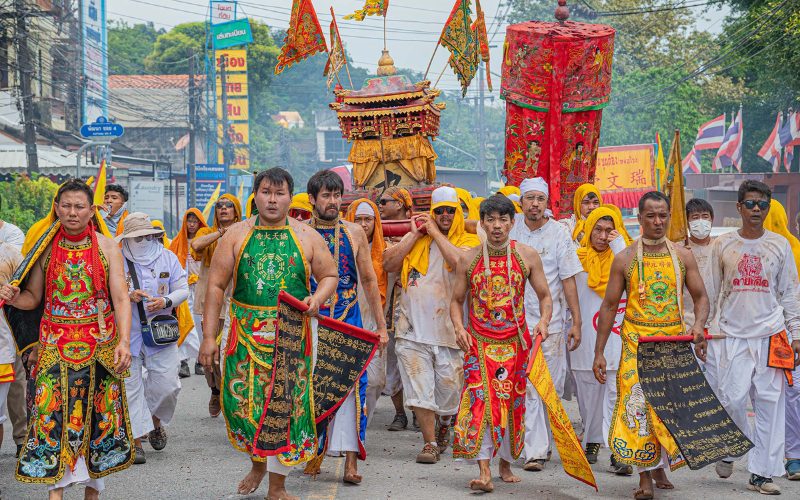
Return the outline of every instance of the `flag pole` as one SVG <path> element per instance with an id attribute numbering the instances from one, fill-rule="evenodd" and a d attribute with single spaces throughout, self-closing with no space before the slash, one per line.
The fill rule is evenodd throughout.
<path id="1" fill-rule="evenodd" d="M 433 88 L 436 88 L 439 82 L 448 66 L 449 62 L 450 61 L 446 61 L 444 66 L 437 79 L 433 86 Z"/>
<path id="2" fill-rule="evenodd" d="M 384 10 L 383 17 L 384 18 L 383 23 L 383 32 L 384 44 L 383 51 L 387 50 L 387 27 L 386 14 L 386 10 Z"/>
<path id="3" fill-rule="evenodd" d="M 349 64 L 345 52 L 342 39 L 338 28 L 338 24 L 335 19 L 335 15 L 333 7 L 331 5 L 330 9 L 332 20 L 341 48 L 344 61 L 344 65 L 347 73 L 349 82 L 352 90 L 354 90 L 354 86 L 352 80 L 349 69 Z M 341 87 L 342 86 L 337 72 L 336 75 L 337 81 Z"/>
<path id="4" fill-rule="evenodd" d="M 428 64 L 424 75 L 423 80 L 426 80 L 436 53 L 440 44 L 442 38 L 450 20 L 450 16 L 449 15 L 447 20 L 441 31 L 440 36 L 437 40 L 435 48 L 432 54 Z M 452 16 L 452 11 L 451 14 Z"/>

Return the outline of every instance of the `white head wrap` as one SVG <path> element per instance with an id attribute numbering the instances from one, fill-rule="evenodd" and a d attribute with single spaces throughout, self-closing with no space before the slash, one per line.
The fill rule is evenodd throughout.
<path id="1" fill-rule="evenodd" d="M 510 193 L 512 194 L 507 195 L 507 198 L 513 202 L 515 202 L 519 203 L 520 201 L 520 196 L 514 193 Z"/>
<path id="2" fill-rule="evenodd" d="M 431 204 L 434 205 L 439 203 L 448 202 L 459 204 L 459 201 L 457 193 L 453 188 L 447 186 L 443 186 L 434 190 L 431 195 Z"/>
<path id="3" fill-rule="evenodd" d="M 366 202 L 362 202 L 357 206 L 355 214 L 356 217 L 361 216 L 370 216 L 374 218 L 375 214 L 374 210 L 370 204 Z"/>
<path id="4" fill-rule="evenodd" d="M 536 191 L 544 193 L 545 195 L 549 197 L 549 189 L 548 185 L 545 180 L 541 177 L 535 177 L 537 178 L 523 180 L 520 185 L 520 192 L 523 197 L 527 192 L 532 191 Z"/>

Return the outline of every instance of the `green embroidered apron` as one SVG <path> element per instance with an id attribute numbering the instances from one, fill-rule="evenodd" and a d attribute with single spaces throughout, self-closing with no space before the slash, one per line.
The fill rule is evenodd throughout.
<path id="1" fill-rule="evenodd" d="M 309 295 L 309 268 L 298 240 L 289 225 L 279 227 L 254 227 L 246 237 L 236 261 L 233 291 L 230 310 L 231 328 L 223 356 L 221 401 L 230 441 L 236 449 L 249 454 L 255 460 L 264 461 L 265 457 L 253 453 L 253 444 L 262 421 L 265 404 L 270 393 L 275 345 L 278 292 L 284 291 L 301 300 Z M 311 338 L 307 323 L 303 349 L 310 354 L 304 357 L 304 366 L 297 369 L 301 379 L 296 386 L 290 420 L 286 425 L 289 429 L 289 447 L 280 451 L 277 458 L 286 465 L 301 463 L 313 457 L 316 436 L 311 393 Z"/>

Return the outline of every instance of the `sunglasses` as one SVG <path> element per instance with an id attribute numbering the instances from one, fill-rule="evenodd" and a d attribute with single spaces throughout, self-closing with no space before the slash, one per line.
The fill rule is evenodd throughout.
<path id="1" fill-rule="evenodd" d="M 379 200 L 379 204 L 383 206 L 387 205 L 390 202 L 400 202 L 397 200 L 393 199 L 389 198 L 391 199 L 383 199 Z"/>
<path id="2" fill-rule="evenodd" d="M 741 203 L 746 209 L 751 210 L 758 206 L 761 211 L 766 210 L 770 205 L 770 201 L 758 200 L 746 200 Z"/>
<path id="3" fill-rule="evenodd" d="M 234 206 L 235 205 L 231 202 L 219 202 L 214 206 L 217 208 L 233 208 Z"/>
<path id="4" fill-rule="evenodd" d="M 434 208 L 433 213 L 438 216 L 444 214 L 442 213 L 446 213 L 450 215 L 454 215 L 456 212 L 456 208 L 454 207 L 439 207 L 435 209 Z"/>
<path id="5" fill-rule="evenodd" d="M 156 236 L 152 234 L 147 235 L 143 236 L 138 236 L 133 238 L 135 242 L 139 243 L 145 240 L 148 241 L 152 241 L 154 240 Z"/>

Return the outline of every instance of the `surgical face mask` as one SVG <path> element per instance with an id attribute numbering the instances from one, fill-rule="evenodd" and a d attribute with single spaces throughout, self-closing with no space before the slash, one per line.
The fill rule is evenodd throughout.
<path id="1" fill-rule="evenodd" d="M 691 235 L 695 238 L 699 240 L 704 240 L 710 235 L 712 227 L 712 223 L 710 220 L 700 219 L 689 222 L 689 228 Z"/>

